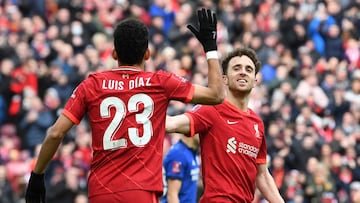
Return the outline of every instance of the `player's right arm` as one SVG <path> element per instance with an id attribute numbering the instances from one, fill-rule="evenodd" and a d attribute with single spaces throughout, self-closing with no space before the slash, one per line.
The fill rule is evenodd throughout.
<path id="1" fill-rule="evenodd" d="M 202 8 L 204 9 L 198 10 L 199 31 L 191 25 L 187 25 L 188 29 L 192 32 L 202 45 L 206 54 L 207 61 L 209 70 L 208 75 L 208 87 L 200 86 L 195 84 L 194 94 L 191 103 L 212 104 L 218 104 L 223 102 L 225 95 L 223 87 L 221 66 L 220 65 L 218 57 L 216 40 L 217 38 L 217 21 L 216 14 L 211 11 L 212 10 Z"/>
<path id="2" fill-rule="evenodd" d="M 33 172 L 37 174 L 41 174 L 44 173 L 47 166 L 55 154 L 64 137 L 74 124 L 72 121 L 65 116 L 64 115 L 60 115 L 56 122 L 47 130 L 47 134 L 41 148 L 40 153 L 38 158 L 34 169 Z"/>
<path id="3" fill-rule="evenodd" d="M 190 122 L 190 118 L 184 114 L 180 114 L 182 115 L 170 116 L 166 116 L 166 132 L 169 133 L 181 133 L 187 135 L 191 133 Z"/>
<path id="4" fill-rule="evenodd" d="M 178 179 L 168 179 L 167 181 L 167 185 L 168 187 L 166 196 L 167 200 L 168 203 L 180 203 L 179 196 L 180 191 L 182 183 L 182 181 Z"/>
<path id="5" fill-rule="evenodd" d="M 45 182 L 44 173 L 47 166 L 53 157 L 57 150 L 62 140 L 66 134 L 74 124 L 72 121 L 63 115 L 60 115 L 56 122 L 48 129 L 46 137 L 42 145 L 35 167 L 31 173 L 25 194 L 25 198 L 26 202 L 45 202 L 46 196 Z"/>

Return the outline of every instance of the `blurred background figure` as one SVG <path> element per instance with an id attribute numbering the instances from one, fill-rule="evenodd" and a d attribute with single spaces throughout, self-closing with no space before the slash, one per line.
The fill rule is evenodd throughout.
<path id="1" fill-rule="evenodd" d="M 195 135 L 194 137 L 187 137 L 182 134 L 180 140 L 173 144 L 169 151 L 167 153 L 164 159 L 163 163 L 164 185 L 164 191 L 162 201 L 164 203 L 172 203 L 181 202 L 196 203 L 198 200 L 198 183 L 200 176 L 200 160 L 198 152 L 199 144 L 199 135 Z"/>
<path id="2" fill-rule="evenodd" d="M 360 183 L 359 181 L 355 181 L 350 184 L 350 202 L 353 203 L 360 203 Z"/>
<path id="3" fill-rule="evenodd" d="M 7 203 L 15 203 L 16 201 L 15 199 L 16 197 L 14 193 L 13 189 L 10 185 L 10 183 L 8 179 L 6 166 L 1 164 L 0 167 L 0 202 Z"/>

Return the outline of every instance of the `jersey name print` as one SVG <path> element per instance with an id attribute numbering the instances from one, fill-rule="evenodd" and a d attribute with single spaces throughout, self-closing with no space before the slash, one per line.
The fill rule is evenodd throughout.
<path id="1" fill-rule="evenodd" d="M 135 79 L 131 80 L 106 80 L 102 80 L 102 89 L 107 90 L 122 90 L 126 89 L 129 90 L 140 87 L 147 86 L 151 86 L 150 78 L 145 78 L 141 77 L 137 78 L 137 76 Z"/>

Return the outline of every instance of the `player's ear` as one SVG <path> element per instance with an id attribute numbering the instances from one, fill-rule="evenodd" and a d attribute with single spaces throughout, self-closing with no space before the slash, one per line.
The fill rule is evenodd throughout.
<path id="1" fill-rule="evenodd" d="M 150 57 L 150 50 L 148 47 L 144 55 L 144 60 L 148 60 Z"/>
<path id="2" fill-rule="evenodd" d="M 112 56 L 114 60 L 118 60 L 118 58 L 117 54 L 115 50 L 112 51 Z"/>
<path id="3" fill-rule="evenodd" d="M 262 79 L 258 77 L 261 77 L 261 75 L 257 74 L 255 76 L 254 84 L 253 82 L 253 87 L 257 86 L 259 84 L 261 80 Z"/>
<path id="4" fill-rule="evenodd" d="M 228 77 L 226 75 L 222 75 L 223 84 L 226 85 L 228 85 Z"/>

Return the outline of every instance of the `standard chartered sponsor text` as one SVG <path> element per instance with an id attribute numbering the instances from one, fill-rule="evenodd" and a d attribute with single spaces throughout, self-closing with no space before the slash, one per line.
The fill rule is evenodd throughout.
<path id="1" fill-rule="evenodd" d="M 246 144 L 246 143 L 241 142 L 239 143 L 238 152 L 244 154 L 245 154 L 252 157 L 256 158 L 259 151 L 259 149 L 251 145 Z"/>

